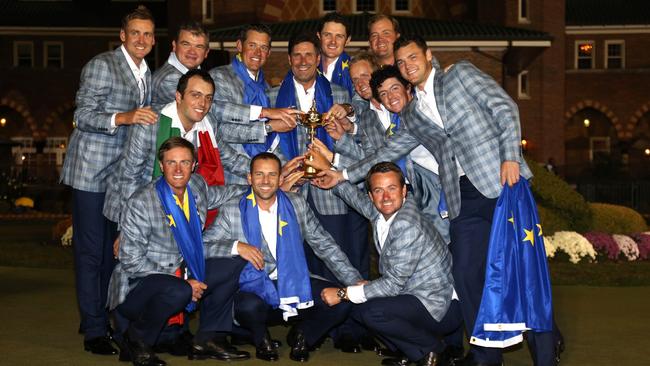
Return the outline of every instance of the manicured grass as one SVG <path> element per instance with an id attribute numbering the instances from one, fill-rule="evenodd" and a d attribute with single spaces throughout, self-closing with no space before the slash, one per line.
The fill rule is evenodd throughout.
<path id="1" fill-rule="evenodd" d="M 611 262 L 607 261 L 598 263 L 584 263 L 574 264 L 566 262 L 550 262 L 550 271 L 553 285 L 572 285 L 595 286 L 646 286 L 650 285 L 650 261 L 620 262 Z"/>

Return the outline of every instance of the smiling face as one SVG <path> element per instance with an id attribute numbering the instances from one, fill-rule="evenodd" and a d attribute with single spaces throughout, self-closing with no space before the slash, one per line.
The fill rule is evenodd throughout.
<path id="1" fill-rule="evenodd" d="M 254 161 L 251 171 L 248 175 L 248 183 L 250 184 L 255 195 L 256 200 L 262 209 L 267 209 L 272 205 L 276 198 L 276 193 L 281 183 L 280 172 L 280 167 L 277 161 L 270 159 L 258 159 Z"/>
<path id="2" fill-rule="evenodd" d="M 289 63 L 295 79 L 306 88 L 310 87 L 314 80 L 315 81 L 318 64 L 320 63 L 320 56 L 318 51 L 312 42 L 302 42 L 295 45 L 288 57 Z"/>
<path id="3" fill-rule="evenodd" d="M 346 30 L 343 24 L 335 22 L 326 22 L 323 26 L 323 30 L 317 34 L 321 41 L 321 51 L 324 57 L 332 59 L 340 56 L 343 52 L 345 47 L 351 39 L 346 33 Z"/>
<path id="4" fill-rule="evenodd" d="M 241 56 L 242 61 L 248 70 L 256 74 L 264 65 L 271 52 L 270 43 L 270 38 L 269 34 L 253 30 L 249 30 L 246 34 L 246 39 L 243 43 L 240 39 L 237 42 L 237 49 Z"/>
<path id="5" fill-rule="evenodd" d="M 204 34 L 193 33 L 187 30 L 181 30 L 178 36 L 178 39 L 172 42 L 173 51 L 180 62 L 183 65 L 189 69 L 194 69 L 201 65 L 201 64 L 206 57 L 209 51 L 207 36 Z"/>
<path id="6" fill-rule="evenodd" d="M 200 76 L 196 75 L 189 78 L 186 89 L 182 95 L 177 90 L 176 95 L 177 110 L 178 115 L 184 127 L 189 130 L 193 124 L 202 120 L 206 116 L 210 109 L 212 102 L 214 90 L 211 84 L 205 81 Z"/>
<path id="7" fill-rule="evenodd" d="M 400 113 L 402 110 L 411 99 L 410 89 L 405 87 L 397 78 L 393 77 L 387 79 L 381 84 L 377 88 L 380 101 L 390 112 L 396 113 Z"/>
<path id="8" fill-rule="evenodd" d="M 386 220 L 387 219 L 402 207 L 407 191 L 407 187 L 401 183 L 399 174 L 392 171 L 382 173 L 374 173 L 370 178 L 370 190 L 368 194 L 374 205 Z"/>
<path id="9" fill-rule="evenodd" d="M 349 68 L 350 72 L 350 76 L 354 86 L 355 91 L 364 99 L 369 101 L 372 96 L 372 90 L 370 86 L 370 82 L 372 71 L 371 66 L 369 62 L 365 60 L 361 60 L 354 63 Z"/>
<path id="10" fill-rule="evenodd" d="M 154 24 L 151 20 L 133 19 L 127 23 L 126 29 L 120 30 L 120 38 L 126 50 L 136 65 L 140 66 L 140 63 L 151 50 L 155 43 L 154 32 Z"/>
<path id="11" fill-rule="evenodd" d="M 431 62 L 433 57 L 431 51 L 428 49 L 424 51 L 413 42 L 412 42 L 398 49 L 395 55 L 396 66 L 399 68 L 400 72 L 405 79 L 420 89 L 423 89 L 427 79 L 433 67 Z"/>
<path id="12" fill-rule="evenodd" d="M 160 161 L 160 166 L 165 180 L 170 186 L 177 197 L 182 198 L 186 187 L 191 177 L 194 166 L 194 162 L 192 152 L 188 149 L 184 147 L 174 147 L 164 153 L 162 161 Z"/>
<path id="13" fill-rule="evenodd" d="M 383 61 L 390 61 L 393 57 L 393 44 L 400 34 L 395 31 L 392 22 L 388 19 L 380 19 L 380 20 L 372 24 L 369 29 L 369 41 L 370 49 L 375 57 L 383 64 Z"/>

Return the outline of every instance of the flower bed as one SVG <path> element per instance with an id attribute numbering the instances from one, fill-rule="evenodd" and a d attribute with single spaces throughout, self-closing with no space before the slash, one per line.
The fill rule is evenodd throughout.
<path id="1" fill-rule="evenodd" d="M 584 234 L 568 231 L 562 231 L 544 238 L 546 253 L 548 258 L 552 258 L 558 260 L 566 259 L 572 263 L 605 261 L 637 261 L 650 259 L 650 232 L 639 233 L 628 236 L 617 234 L 612 235 L 599 232 L 589 232 Z"/>

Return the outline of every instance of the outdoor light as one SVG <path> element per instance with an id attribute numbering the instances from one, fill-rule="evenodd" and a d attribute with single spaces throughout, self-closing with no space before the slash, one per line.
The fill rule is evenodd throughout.
<path id="1" fill-rule="evenodd" d="M 584 119 L 583 122 L 584 126 L 588 128 L 590 125 L 590 120 L 588 119 Z"/>
<path id="2" fill-rule="evenodd" d="M 7 121 L 6 118 L 1 118 L 0 121 L 0 126 L 3 127 L 5 126 Z"/>
<path id="3" fill-rule="evenodd" d="M 646 148 L 644 151 L 644 152 L 646 156 L 650 156 L 650 148 Z"/>
<path id="4" fill-rule="evenodd" d="M 22 162 L 23 161 L 26 159 L 25 155 L 22 155 L 21 158 Z"/>
<path id="5" fill-rule="evenodd" d="M 527 146 L 528 142 L 525 138 L 521 140 L 521 145 L 523 150 L 525 151 L 527 150 Z"/>

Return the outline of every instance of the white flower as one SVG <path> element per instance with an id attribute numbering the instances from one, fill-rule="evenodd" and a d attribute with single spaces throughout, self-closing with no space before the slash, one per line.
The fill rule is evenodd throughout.
<path id="1" fill-rule="evenodd" d="M 73 230 L 72 226 L 69 226 L 66 231 L 61 238 L 61 242 L 62 246 L 71 246 L 72 244 L 72 240 Z"/>
<path id="2" fill-rule="evenodd" d="M 589 241 L 581 235 L 576 232 L 562 231 L 558 232 L 551 236 L 545 237 L 545 248 L 547 248 L 546 242 L 550 242 L 548 245 L 553 248 L 553 257 L 557 250 L 565 252 L 569 257 L 570 262 L 577 263 L 583 258 L 588 257 L 594 262 L 596 258 L 596 252 Z M 550 251 L 547 249 L 547 256 Z"/>
<path id="3" fill-rule="evenodd" d="M 634 240 L 628 236 L 618 234 L 614 234 L 613 238 L 617 244 L 622 253 L 628 261 L 636 260 L 639 256 L 639 251 L 638 246 Z"/>
<path id="4" fill-rule="evenodd" d="M 554 258 L 557 247 L 552 238 L 553 237 L 544 237 L 544 241 L 543 239 L 546 254 L 547 258 Z"/>

